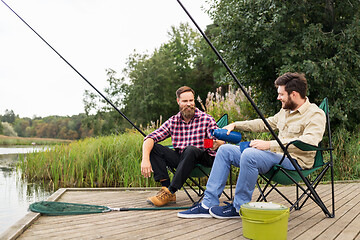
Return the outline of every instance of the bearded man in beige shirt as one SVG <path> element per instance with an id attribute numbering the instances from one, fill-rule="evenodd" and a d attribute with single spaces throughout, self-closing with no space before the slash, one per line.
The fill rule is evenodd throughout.
<path id="1" fill-rule="evenodd" d="M 218 150 L 206 188 L 205 195 L 203 201 L 187 211 L 179 212 L 177 217 L 186 218 L 208 218 L 213 217 L 222 219 L 233 218 L 239 218 L 239 210 L 242 204 L 250 202 L 252 197 L 258 175 L 268 172 L 274 165 L 279 163 L 282 158 L 283 154 L 282 150 L 277 141 L 251 140 L 249 147 L 242 152 L 237 145 L 226 144 L 221 146 Z M 322 139 L 325 130 L 326 120 L 325 113 L 314 104 L 310 103 L 306 96 L 307 88 L 307 81 L 304 74 L 294 73 L 288 72 L 277 78 L 275 84 L 278 94 L 277 100 L 281 102 L 282 106 L 281 110 L 273 116 L 266 119 L 273 130 L 278 130 L 278 138 L 284 146 L 291 141 L 296 140 L 300 140 L 308 144 L 317 145 Z M 219 197 L 225 186 L 227 180 L 231 165 L 241 168 L 240 169 L 233 203 L 223 206 L 219 206 Z M 228 134 L 235 129 L 242 131 L 264 132 L 269 131 L 264 122 L 260 118 L 255 120 L 235 122 L 223 127 L 228 130 Z M 315 152 L 304 152 L 294 147 L 289 147 L 288 151 L 298 164 L 299 168 L 304 169 L 311 168 L 314 161 Z M 290 160 L 286 157 L 282 163 L 283 167 L 291 170 L 295 169 Z"/>

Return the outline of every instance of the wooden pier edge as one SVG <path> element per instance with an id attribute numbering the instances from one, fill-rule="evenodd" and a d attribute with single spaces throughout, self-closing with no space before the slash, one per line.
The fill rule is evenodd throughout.
<path id="1" fill-rule="evenodd" d="M 0 239 L 7 239 L 12 240 L 16 239 L 28 228 L 42 215 L 40 213 L 30 212 L 29 212 L 21 219 L 14 224 L 4 232 L 4 233 L 0 235 Z M 47 201 L 55 201 L 61 197 L 67 190 L 66 188 L 60 188 L 47 199 Z"/>

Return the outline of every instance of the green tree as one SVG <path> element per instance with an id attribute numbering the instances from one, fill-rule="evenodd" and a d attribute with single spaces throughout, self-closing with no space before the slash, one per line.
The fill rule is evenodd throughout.
<path id="1" fill-rule="evenodd" d="M 129 56 L 126 67 L 122 73 L 124 77 L 118 78 L 114 70 L 107 70 L 108 80 L 108 87 L 105 89 L 106 95 L 131 120 L 138 126 L 147 124 L 158 119 L 161 115 L 165 119 L 176 113 L 178 109 L 176 102 L 175 92 L 180 86 L 187 85 L 193 88 L 197 94 L 204 100 L 208 92 L 216 89 L 212 70 L 206 62 L 202 61 L 202 56 L 211 53 L 205 46 L 199 34 L 198 34 L 186 24 L 180 24 L 180 27 L 172 27 L 169 33 L 169 41 L 163 44 L 151 54 L 146 53 L 140 54 L 135 51 Z M 118 126 L 124 127 L 130 127 L 128 123 L 118 121 L 119 125 L 110 120 L 116 116 L 107 113 L 114 111 L 96 94 L 87 90 L 84 95 L 84 101 L 85 111 L 89 117 L 87 120 L 87 126 L 93 126 L 95 130 L 95 134 L 104 134 L 112 131 L 111 129 Z M 89 115 L 95 111 L 95 117 Z M 117 116 L 121 118 L 120 114 L 116 113 Z"/>
<path id="2" fill-rule="evenodd" d="M 2 122 L 3 130 L 3 134 L 7 136 L 15 137 L 19 136 L 17 134 L 10 123 L 6 122 Z"/>
<path id="3" fill-rule="evenodd" d="M 215 44 L 223 51 L 223 55 L 242 83 L 246 86 L 251 86 L 253 95 L 261 109 L 272 115 L 279 107 L 275 100 L 276 96 L 273 85 L 274 80 L 280 75 L 288 71 L 297 71 L 306 73 L 309 84 L 309 100 L 319 104 L 324 97 L 328 97 L 332 109 L 331 114 L 332 122 L 338 125 L 345 124 L 349 129 L 356 125 L 360 116 L 360 98 L 358 94 L 360 90 L 360 24 L 360 1 L 322 0 L 307 1 L 299 0 L 286 1 L 276 0 L 259 0 L 255 1 L 243 0 L 231 0 L 225 1 L 211 0 L 209 12 L 218 28 Z"/>
<path id="4" fill-rule="evenodd" d="M 5 112 L 6 113 L 2 116 L 1 121 L 3 122 L 7 122 L 11 124 L 15 122 L 16 115 L 15 114 L 13 110 L 10 110 L 6 109 Z"/>
<path id="5" fill-rule="evenodd" d="M 31 123 L 31 119 L 29 118 L 16 118 L 15 122 L 14 123 L 14 130 L 17 132 L 18 136 L 23 137 L 28 137 L 28 135 L 26 131 L 27 128 L 30 127 Z"/>
<path id="6" fill-rule="evenodd" d="M 178 109 L 176 102 L 175 92 L 180 86 L 187 85 L 193 88 L 197 94 L 204 100 L 208 92 L 215 89 L 214 79 L 211 73 L 207 67 L 201 60 L 202 52 L 201 53 L 202 41 L 200 35 L 190 28 L 188 24 L 180 24 L 179 28 L 173 27 L 169 33 L 170 39 L 167 43 L 162 44 L 160 48 L 155 50 L 151 56 L 137 54 L 130 56 L 127 67 L 125 71 L 130 82 L 127 88 L 125 102 L 126 104 L 125 111 L 136 118 L 142 124 L 157 120 L 160 115 L 165 119 L 176 113 Z"/>

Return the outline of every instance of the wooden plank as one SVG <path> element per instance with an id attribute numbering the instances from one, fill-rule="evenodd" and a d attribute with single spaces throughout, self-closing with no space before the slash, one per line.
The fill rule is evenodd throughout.
<path id="1" fill-rule="evenodd" d="M 359 239 L 360 233 L 360 228 L 359 230 L 360 222 L 360 215 L 358 212 L 358 214 L 351 222 L 343 226 L 346 226 L 345 229 L 334 239 L 341 240 L 356 239 L 357 236 Z M 358 204 L 357 209 L 359 209 L 359 205 Z"/>
<path id="2" fill-rule="evenodd" d="M 337 215 L 336 220 L 329 223 L 328 219 L 324 219 L 322 222 L 329 225 L 329 226 L 321 235 L 318 239 L 329 239 L 329 236 L 334 236 L 334 238 L 343 232 L 346 227 L 347 226 L 359 215 L 360 211 L 359 207 L 360 203 L 360 195 L 357 195 L 357 196 L 347 203 L 337 211 Z"/>
<path id="3" fill-rule="evenodd" d="M 340 194 L 336 196 L 340 199 L 337 201 L 336 216 L 338 217 L 333 219 L 329 218 L 325 218 L 321 213 L 316 213 L 312 210 L 303 215 L 309 217 L 305 221 L 296 228 L 296 231 L 291 231 L 288 236 L 294 239 L 298 238 L 302 239 L 306 238 L 311 239 L 318 237 L 324 232 L 340 217 L 348 210 L 344 207 L 347 202 L 351 201 L 355 198 L 360 197 L 358 190 L 359 189 L 358 185 L 352 185 L 350 188 Z M 337 231 L 337 234 L 327 235 L 329 234 L 324 234 L 324 236 L 330 239 L 334 238 L 334 237 L 342 230 L 338 228 L 334 228 L 335 231 Z M 330 199 L 327 201 L 325 202 L 330 202 Z"/>

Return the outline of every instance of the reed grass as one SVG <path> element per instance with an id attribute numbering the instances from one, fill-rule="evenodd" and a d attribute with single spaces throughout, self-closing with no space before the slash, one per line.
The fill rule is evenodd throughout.
<path id="1" fill-rule="evenodd" d="M 332 139 L 334 151 L 333 152 L 334 170 L 335 180 L 356 180 L 360 179 L 360 132 L 349 132 L 342 127 L 334 132 Z M 330 158 L 329 154 L 327 154 L 323 157 L 327 160 Z"/>
<path id="2" fill-rule="evenodd" d="M 47 151 L 31 153 L 20 159 L 18 166 L 21 170 L 24 176 L 31 181 L 40 181 L 49 182 L 56 189 L 60 187 L 151 187 L 156 185 L 153 179 L 146 179 L 141 176 L 140 171 L 140 167 L 142 152 L 142 143 L 143 139 L 142 135 L 132 132 L 128 132 L 121 135 L 92 138 L 87 138 L 83 140 L 75 141 L 69 144 L 58 145 Z"/>

